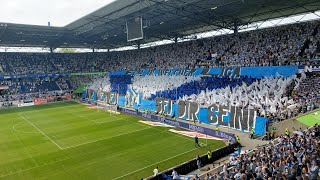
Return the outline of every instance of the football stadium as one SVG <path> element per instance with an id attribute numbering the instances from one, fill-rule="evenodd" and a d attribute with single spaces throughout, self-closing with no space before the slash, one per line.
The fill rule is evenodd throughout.
<path id="1" fill-rule="evenodd" d="M 45 179 L 170 180 L 288 180 L 320 180 L 320 0 L 315 0 L 147 0 L 73 0 L 67 1 L 11 0 L 1 2 L 0 27 L 0 179 L 26 180 Z"/>

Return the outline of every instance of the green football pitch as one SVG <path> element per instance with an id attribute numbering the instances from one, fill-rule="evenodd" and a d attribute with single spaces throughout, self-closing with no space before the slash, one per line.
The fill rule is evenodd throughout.
<path id="1" fill-rule="evenodd" d="M 158 166 L 160 171 L 164 170 L 206 153 L 209 147 L 212 150 L 225 146 L 223 141 L 208 140 L 207 145 L 201 148 L 195 148 L 193 138 L 175 134 L 169 131 L 169 128 L 161 127 L 154 127 L 139 122 L 141 118 L 130 116 L 124 114 L 116 115 L 112 115 L 104 110 L 90 109 L 85 105 L 72 102 L 65 102 L 39 106 L 0 110 L 0 179 L 77 179 L 140 179 L 151 175 L 154 168 Z M 207 140 L 200 139 L 203 145 Z"/>
<path id="2" fill-rule="evenodd" d="M 318 111 L 310 113 L 306 115 L 302 116 L 296 119 L 300 122 L 308 126 L 312 126 L 316 124 L 317 122 L 319 125 L 320 121 L 320 110 L 318 110 Z"/>

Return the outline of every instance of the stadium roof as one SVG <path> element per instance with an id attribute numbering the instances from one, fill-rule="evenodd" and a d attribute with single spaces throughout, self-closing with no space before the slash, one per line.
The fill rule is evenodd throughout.
<path id="1" fill-rule="evenodd" d="M 143 16 L 144 38 L 140 44 L 166 39 L 172 39 L 175 37 L 181 37 L 197 33 L 220 29 L 234 29 L 235 24 L 239 26 L 255 22 L 261 21 L 298 14 L 313 12 L 320 10 L 320 0 L 217 0 L 124 0 L 118 0 L 99 9 L 91 14 L 87 15 L 64 27 L 52 27 L 4 23 L 0 23 L 0 46 L 23 47 L 66 47 L 87 48 L 110 49 L 131 45 L 137 42 L 127 42 L 125 30 L 126 20 L 139 16 Z"/>

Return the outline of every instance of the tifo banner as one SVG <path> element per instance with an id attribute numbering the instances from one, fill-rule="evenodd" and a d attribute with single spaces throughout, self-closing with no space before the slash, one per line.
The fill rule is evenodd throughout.
<path id="1" fill-rule="evenodd" d="M 163 75 L 167 75 L 171 76 L 176 75 L 192 76 L 207 75 L 222 77 L 226 77 L 235 78 L 241 76 L 246 76 L 254 78 L 268 77 L 272 76 L 281 75 L 287 77 L 291 76 L 298 73 L 298 66 L 263 66 L 265 67 L 258 66 L 260 67 L 226 67 L 204 68 L 182 69 L 159 69 L 153 70 L 143 69 L 136 71 L 128 71 L 124 70 L 111 72 L 110 75 L 114 76 L 119 75 L 128 75 L 137 76 L 135 75 L 141 76 L 152 75 L 156 76 Z"/>
<path id="2" fill-rule="evenodd" d="M 252 109 L 243 109 L 239 107 L 233 106 L 218 106 L 213 104 L 207 108 L 201 107 L 197 103 L 188 101 L 180 101 L 176 104 L 170 99 L 160 98 L 156 98 L 155 101 L 148 100 L 134 101 L 133 105 L 129 105 L 127 106 L 135 109 L 139 111 L 144 111 L 166 116 L 171 117 L 175 117 L 183 120 L 190 121 L 196 123 L 202 123 L 209 124 L 215 126 L 221 126 L 245 132 L 249 132 L 252 128 L 255 130 L 255 134 L 265 134 L 267 128 L 266 127 L 268 122 L 267 118 L 257 116 L 257 112 Z M 100 101 L 108 104 L 112 104 L 123 107 L 127 105 L 125 96 L 120 96 L 116 93 L 105 93 L 105 101 Z M 89 100 L 97 101 L 97 99 L 88 97 Z"/>
<path id="3" fill-rule="evenodd" d="M 101 92 L 103 91 L 95 92 L 94 90 L 90 89 L 87 89 L 83 91 L 82 95 L 82 99 L 87 99 L 95 101 L 100 101 L 105 103 L 108 104 L 114 105 L 118 104 L 119 99 L 118 95 L 119 97 L 118 93 L 112 92 Z M 122 98 L 121 101 L 123 101 Z"/>
<path id="4" fill-rule="evenodd" d="M 257 111 L 250 109 L 244 109 L 234 106 L 224 106 L 212 105 L 206 108 L 200 107 L 197 103 L 185 101 L 174 102 L 169 99 L 163 99 L 147 100 L 142 98 L 142 94 L 136 92 L 132 89 L 128 89 L 126 96 L 120 96 L 116 93 L 106 93 L 102 95 L 101 92 L 94 92 L 93 90 L 87 89 L 83 94 L 83 99 L 87 99 L 97 101 L 102 101 L 108 104 L 112 104 L 123 107 L 129 107 L 141 111 L 151 112 L 157 114 L 178 118 L 183 120 L 208 124 L 216 126 L 222 126 L 241 131 L 248 132 L 253 128 L 256 134 L 264 134 L 267 128 L 268 118 L 257 116 Z M 113 76 L 122 75 L 141 76 L 152 75 L 156 76 L 163 75 L 168 75 L 172 76 L 176 75 L 193 76 L 198 76 L 202 75 L 233 78 L 237 78 L 241 76 L 246 76 L 259 79 L 258 78 L 280 76 L 289 77 L 300 72 L 318 72 L 320 68 L 311 66 L 266 66 L 262 67 L 226 67 L 204 68 L 182 69 L 143 69 L 136 71 L 130 71 L 124 70 L 111 72 L 109 75 Z"/>
<path id="5" fill-rule="evenodd" d="M 256 111 L 252 109 L 243 109 L 239 107 L 233 106 L 222 106 L 212 105 L 207 108 L 201 108 L 198 104 L 194 102 L 184 101 L 180 101 L 177 105 L 173 104 L 173 101 L 169 99 L 157 98 L 156 101 L 156 109 L 155 113 L 166 115 L 189 121 L 221 126 L 227 127 L 233 129 L 241 131 L 249 132 L 251 128 L 254 128 L 256 134 L 264 134 L 266 131 L 266 124 L 268 123 L 268 119 L 263 117 L 258 117 Z"/>

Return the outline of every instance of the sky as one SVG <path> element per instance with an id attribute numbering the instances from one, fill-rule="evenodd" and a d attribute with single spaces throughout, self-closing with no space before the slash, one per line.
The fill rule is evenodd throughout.
<path id="1" fill-rule="evenodd" d="M 0 12 L 0 22 L 9 23 L 27 24 L 36 25 L 43 25 L 47 26 L 50 20 L 51 26 L 64 26 L 94 11 L 116 0 L 0 0 L 1 9 Z"/>

